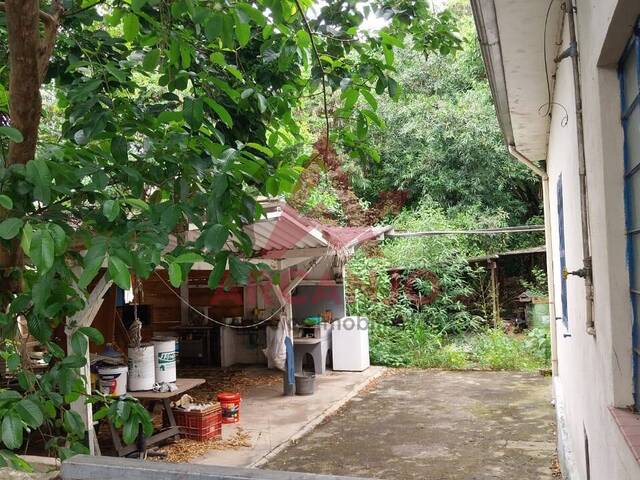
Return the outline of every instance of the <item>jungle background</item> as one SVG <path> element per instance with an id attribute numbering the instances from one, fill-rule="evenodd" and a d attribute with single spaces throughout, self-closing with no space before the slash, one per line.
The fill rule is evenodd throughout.
<path id="1" fill-rule="evenodd" d="M 386 97 L 375 102 L 381 124 L 367 128 L 365 122 L 358 133 L 372 145 L 372 155 L 365 161 L 348 147 L 338 144 L 326 151 L 322 133 L 322 103 L 316 98 L 310 98 L 296 116 L 311 145 L 316 138 L 315 152 L 288 201 L 309 216 L 325 222 L 346 225 L 385 224 L 401 231 L 462 230 L 534 224 L 543 224 L 540 183 L 534 174 L 509 156 L 498 125 L 468 2 L 452 0 L 445 3 L 457 20 L 462 49 L 425 55 L 409 49 L 395 51 L 399 95 L 396 100 Z M 371 359 L 376 363 L 391 366 L 538 370 L 549 367 L 550 347 L 548 328 L 540 327 L 520 330 L 513 324 L 515 313 L 500 307 L 501 321 L 494 322 L 486 268 L 468 263 L 468 259 L 483 255 L 545 245 L 543 233 L 489 235 L 457 235 L 390 239 L 360 250 L 347 266 L 349 313 L 370 318 Z M 410 271 L 429 271 L 437 282 L 410 280 L 426 297 L 437 287 L 432 300 L 418 307 L 403 293 L 394 295 L 391 271 L 402 268 L 405 284 Z M 522 292 L 545 298 L 547 278 L 543 268 L 523 266 L 516 272 Z M 339 101 L 335 98 L 332 107 L 333 122 L 341 122 Z M 354 101 L 365 104 L 376 100 L 362 97 Z"/>

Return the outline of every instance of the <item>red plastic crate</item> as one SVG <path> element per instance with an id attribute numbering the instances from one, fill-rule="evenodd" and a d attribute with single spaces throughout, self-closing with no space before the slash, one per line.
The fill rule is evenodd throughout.
<path id="1" fill-rule="evenodd" d="M 207 440 L 221 436 L 222 428 L 222 424 L 221 409 L 218 403 L 204 410 L 194 411 L 186 411 L 178 409 L 172 409 L 173 414 L 182 434 L 187 438 L 202 441 Z"/>

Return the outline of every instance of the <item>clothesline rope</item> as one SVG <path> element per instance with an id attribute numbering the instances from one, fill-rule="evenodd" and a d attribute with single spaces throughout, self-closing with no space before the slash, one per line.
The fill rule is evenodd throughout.
<path id="1" fill-rule="evenodd" d="M 243 326 L 230 325 L 221 322 L 208 316 L 192 305 L 178 293 L 156 272 L 153 272 L 163 284 L 184 304 L 193 311 L 210 322 L 221 326 L 236 329 L 249 329 L 260 325 L 269 321 L 282 311 L 286 305 L 281 305 L 278 309 L 265 319 L 250 325 L 241 325 Z"/>

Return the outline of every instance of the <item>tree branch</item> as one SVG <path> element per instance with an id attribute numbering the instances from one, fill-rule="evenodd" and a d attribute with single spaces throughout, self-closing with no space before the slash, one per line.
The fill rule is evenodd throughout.
<path id="1" fill-rule="evenodd" d="M 300 4 L 299 0 L 295 0 L 295 3 L 302 19 L 305 29 L 309 36 L 314 54 L 322 75 L 322 80 L 323 106 L 324 110 L 326 134 L 325 145 L 325 150 L 328 150 L 329 146 L 330 123 L 329 121 L 328 106 L 326 82 L 326 75 L 314 38 L 314 33 L 311 29 L 303 9 Z"/>
<path id="2" fill-rule="evenodd" d="M 53 23 L 55 21 L 52 15 L 40 10 L 39 13 L 39 17 L 42 22 L 46 25 L 47 24 Z M 6 11 L 6 9 L 5 2 L 0 2 L 0 11 Z"/>
<path id="3" fill-rule="evenodd" d="M 45 79 L 51 57 L 56 40 L 57 32 L 64 9 L 61 0 L 54 0 L 52 4 L 52 9 L 51 14 L 45 14 L 51 19 L 44 23 L 44 36 L 40 43 L 38 65 L 40 82 L 42 83 Z M 44 12 L 40 11 L 41 15 Z"/>

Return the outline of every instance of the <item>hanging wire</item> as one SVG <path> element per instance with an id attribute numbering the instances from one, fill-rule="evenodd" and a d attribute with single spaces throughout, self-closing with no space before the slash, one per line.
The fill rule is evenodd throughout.
<path id="1" fill-rule="evenodd" d="M 562 109 L 564 114 L 561 120 L 561 126 L 564 127 L 568 124 L 569 118 L 569 114 L 565 106 L 560 103 L 552 101 L 551 83 L 549 73 L 549 69 L 547 55 L 547 39 L 548 25 L 551 9 L 555 0 L 550 0 L 546 11 L 544 27 L 543 46 L 543 52 L 542 52 L 544 64 L 545 76 L 547 92 L 547 102 L 541 105 L 538 109 L 538 114 L 545 117 L 550 116 L 554 105 Z M 546 108 L 543 114 L 542 112 L 541 111 Z"/>
<path id="2" fill-rule="evenodd" d="M 255 327 L 265 323 L 269 321 L 282 311 L 286 305 L 282 305 L 268 317 L 265 319 L 250 325 L 241 325 L 243 326 L 230 325 L 223 323 L 206 315 L 192 305 L 179 294 L 156 272 L 153 272 L 163 284 L 184 304 L 190 309 L 208 321 L 217 325 L 234 329 L 247 329 Z"/>

